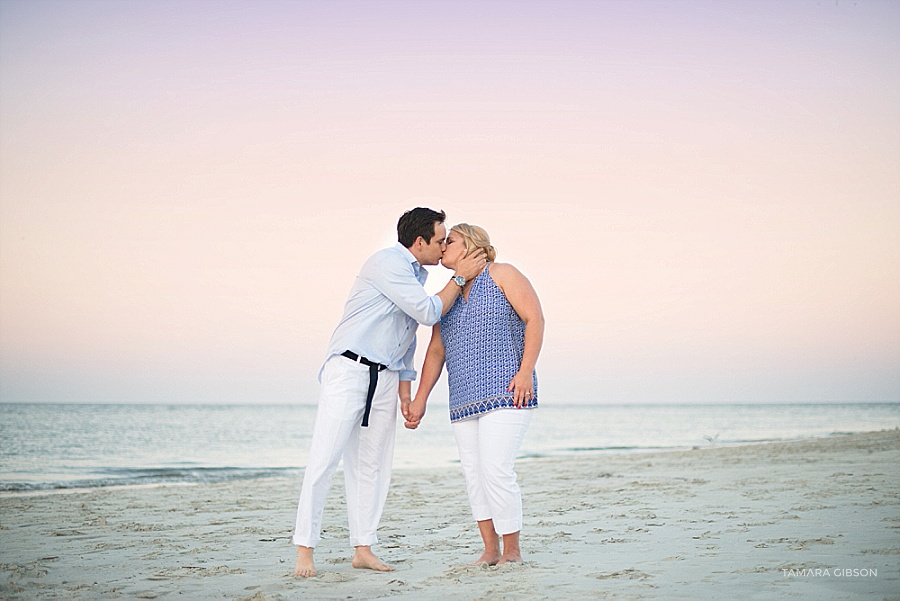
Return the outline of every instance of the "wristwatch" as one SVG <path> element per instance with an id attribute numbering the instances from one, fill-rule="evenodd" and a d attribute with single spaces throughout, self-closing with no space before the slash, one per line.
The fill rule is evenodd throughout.
<path id="1" fill-rule="evenodd" d="M 452 281 L 461 287 L 465 286 L 466 282 L 466 280 L 463 276 L 459 275 L 455 275 L 452 277 Z"/>

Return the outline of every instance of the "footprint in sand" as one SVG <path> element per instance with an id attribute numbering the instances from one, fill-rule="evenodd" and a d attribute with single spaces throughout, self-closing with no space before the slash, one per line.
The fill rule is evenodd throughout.
<path id="1" fill-rule="evenodd" d="M 599 573 L 589 574 L 592 578 L 602 579 L 627 578 L 633 580 L 637 579 L 642 580 L 651 578 L 651 575 L 631 568 L 627 569 L 610 573 Z"/>
<path id="2" fill-rule="evenodd" d="M 337 572 L 320 572 L 316 579 L 321 582 L 332 583 L 339 583 L 348 582 L 356 579 L 356 577 L 351 575 Z"/>

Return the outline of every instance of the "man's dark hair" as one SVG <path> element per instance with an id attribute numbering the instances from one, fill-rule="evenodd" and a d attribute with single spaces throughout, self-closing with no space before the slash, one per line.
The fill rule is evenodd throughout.
<path id="1" fill-rule="evenodd" d="M 435 233 L 435 223 L 444 223 L 446 216 L 443 210 L 439 212 L 426 208 L 418 207 L 404 213 L 400 218 L 397 225 L 398 237 L 398 241 L 407 248 L 411 247 L 420 235 L 427 243 L 431 243 Z"/>

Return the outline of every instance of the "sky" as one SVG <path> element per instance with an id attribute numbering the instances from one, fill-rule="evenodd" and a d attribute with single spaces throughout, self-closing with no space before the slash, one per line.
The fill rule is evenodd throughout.
<path id="1" fill-rule="evenodd" d="M 667 1 L 420 2 L 0 0 L 0 402 L 316 403 L 318 369 L 356 272 L 370 253 L 393 243 L 399 214 L 415 205 L 444 209 L 449 221 L 479 224 L 489 232 L 501 262 L 511 262 L 531 280 L 542 302 L 547 327 L 538 370 L 541 403 L 633 403 L 900 402 L 900 3 L 887 1 Z M 426 289 L 437 292 L 451 274 L 434 266 Z M 419 328 L 419 362 L 431 331 Z M 445 384 L 433 396 L 446 399 Z"/>

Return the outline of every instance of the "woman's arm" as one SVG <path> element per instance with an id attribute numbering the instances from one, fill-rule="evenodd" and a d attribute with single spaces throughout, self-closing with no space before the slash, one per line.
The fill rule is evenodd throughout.
<path id="1" fill-rule="evenodd" d="M 507 264 L 493 264 L 490 268 L 491 275 L 506 297 L 510 304 L 525 324 L 524 348 L 522 361 L 518 372 L 510 382 L 508 390 L 514 392 L 514 405 L 520 408 L 526 400 L 530 400 L 534 395 L 532 375 L 542 346 L 545 323 L 539 299 L 529 280 L 514 266 Z"/>
<path id="2" fill-rule="evenodd" d="M 425 411 L 428 397 L 433 389 L 439 378 L 444 365 L 445 357 L 445 351 L 440 332 L 440 322 L 433 325 L 431 341 L 428 346 L 425 359 L 421 371 L 420 378 L 415 397 L 404 414 L 406 419 L 405 428 L 414 429 L 418 426 Z"/>

